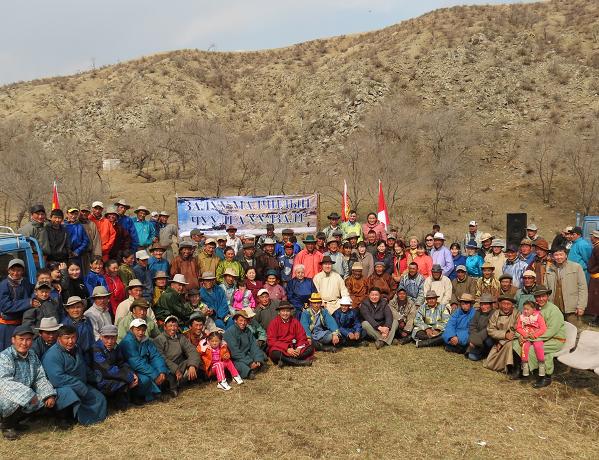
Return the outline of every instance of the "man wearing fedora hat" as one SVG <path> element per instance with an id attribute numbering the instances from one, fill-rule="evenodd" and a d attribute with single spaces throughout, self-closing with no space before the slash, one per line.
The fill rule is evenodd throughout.
<path id="1" fill-rule="evenodd" d="M 179 253 L 172 261 L 170 272 L 172 278 L 177 274 L 181 274 L 185 276 L 188 284 L 186 289 L 199 288 L 199 267 L 197 262 L 193 255 L 194 246 L 192 242 L 186 241 L 182 241 L 179 245 Z"/>
<path id="2" fill-rule="evenodd" d="M 338 303 L 340 298 L 349 295 L 343 279 L 340 275 L 333 270 L 333 260 L 328 256 L 323 256 L 321 263 L 322 271 L 316 275 L 313 279 L 314 284 L 318 292 L 322 298 L 323 304 L 331 314 L 339 307 Z"/>
<path id="3" fill-rule="evenodd" d="M 519 367 L 514 361 L 512 349 L 512 343 L 516 337 L 516 327 L 519 311 L 515 308 L 515 301 L 512 297 L 502 296 L 498 300 L 498 308 L 492 312 L 488 322 L 487 331 L 488 335 L 494 342 L 483 364 L 484 368 L 500 372 L 510 371 L 515 372 L 519 372 Z"/>
<path id="4" fill-rule="evenodd" d="M 206 315 L 212 318 L 218 328 L 225 329 L 230 317 L 229 304 L 224 291 L 220 286 L 216 286 L 216 275 L 212 272 L 204 272 L 201 279 L 202 283 L 202 287 L 200 290 L 200 296 L 201 298 L 208 308 L 206 311 Z"/>
<path id="5" fill-rule="evenodd" d="M 459 298 L 465 293 L 476 296 L 477 288 L 477 280 L 468 276 L 466 267 L 463 265 L 458 265 L 456 268 L 456 277 L 451 281 L 452 285 L 452 294 L 450 304 L 453 312 L 455 311 L 459 304 Z"/>
<path id="6" fill-rule="evenodd" d="M 0 419 L 2 423 L 2 434 L 6 440 L 16 440 L 19 436 L 19 432 L 26 427 L 18 423 L 31 414 L 45 408 L 53 408 L 56 400 L 56 392 L 47 378 L 39 358 L 31 350 L 34 334 L 33 330 L 28 326 L 19 326 L 12 331 L 11 346 L 0 353 Z"/>
<path id="7" fill-rule="evenodd" d="M 134 226 L 138 241 L 138 245 L 140 249 L 145 249 L 152 245 L 156 237 L 154 224 L 146 219 L 150 212 L 145 206 L 141 205 L 134 210 L 136 217 L 134 221 Z"/>
<path id="8" fill-rule="evenodd" d="M 168 377 L 172 396 L 177 396 L 177 389 L 183 385 L 196 381 L 198 378 L 198 372 L 200 368 L 200 356 L 196 348 L 191 343 L 186 336 L 180 333 L 179 326 L 179 320 L 175 315 L 169 315 L 164 322 L 164 331 L 154 339 L 154 343 L 164 359 L 166 364 L 170 371 Z"/>
<path id="9" fill-rule="evenodd" d="M 496 298 L 499 296 L 500 290 L 500 283 L 494 274 L 495 267 L 492 263 L 488 262 L 484 262 L 481 268 L 482 272 L 482 277 L 478 278 L 476 282 L 476 288 L 475 295 L 477 298 L 486 293 L 491 295 Z"/>
<path id="10" fill-rule="evenodd" d="M 551 384 L 554 367 L 553 359 L 555 354 L 563 348 L 566 338 L 566 331 L 563 314 L 557 306 L 548 300 L 553 291 L 542 285 L 537 285 L 534 292 L 535 302 L 540 308 L 541 314 L 546 324 L 547 329 L 537 340 L 542 341 L 545 354 L 545 376 L 539 376 L 533 387 L 538 388 L 542 388 Z M 517 336 L 518 340 L 513 340 L 512 344 L 514 352 L 520 357 L 522 354 L 522 345 L 527 338 Z M 539 367 L 539 362 L 535 353 L 529 354 L 529 368 L 531 372 Z M 518 369 L 515 368 L 513 376 L 516 378 L 520 375 Z"/>
<path id="11" fill-rule="evenodd" d="M 478 252 L 483 259 L 489 254 L 492 253 L 492 248 L 493 236 L 489 233 L 483 233 L 481 237 L 481 242 L 480 247 L 478 250 Z"/>
<path id="12" fill-rule="evenodd" d="M 41 360 L 43 356 L 51 346 L 55 344 L 58 336 L 58 329 L 63 325 L 57 322 L 56 318 L 52 317 L 45 317 L 41 319 L 39 326 L 33 329 L 39 334 L 35 338 L 31 349 L 38 357 Z"/>
<path id="13" fill-rule="evenodd" d="M 165 290 L 160 297 L 155 307 L 155 311 L 156 317 L 159 323 L 165 320 L 166 317 L 173 315 L 180 319 L 186 323 L 189 319 L 189 317 L 193 311 L 185 301 L 185 295 L 186 287 L 188 284 L 184 275 L 176 273 L 170 281 L 170 285 Z"/>
<path id="14" fill-rule="evenodd" d="M 552 292 L 549 297 L 550 302 L 554 303 L 563 313 L 566 320 L 575 325 L 580 323 L 580 319 L 585 313 L 588 301 L 588 287 L 585 275 L 580 265 L 567 259 L 567 254 L 565 248 L 553 248 L 553 262 L 547 269 L 545 279 L 545 284 Z"/>
<path id="15" fill-rule="evenodd" d="M 268 238 L 264 240 L 261 248 L 263 252 L 257 256 L 256 265 L 256 269 L 257 279 L 261 281 L 266 281 L 266 272 L 270 270 L 280 271 L 280 267 L 279 262 L 275 254 L 275 248 L 276 240 Z"/>
<path id="16" fill-rule="evenodd" d="M 128 313 L 117 323 L 118 332 L 117 341 L 121 341 L 127 334 L 130 328 L 130 324 L 136 319 L 143 319 L 146 323 L 146 334 L 148 338 L 155 338 L 160 332 L 155 320 L 149 316 L 150 306 L 146 299 L 140 297 L 132 302 L 130 305 Z"/>
<path id="17" fill-rule="evenodd" d="M 433 247 L 430 251 L 430 255 L 433 261 L 433 264 L 437 264 L 441 266 L 443 276 L 447 277 L 453 271 L 454 267 L 453 257 L 449 249 L 445 245 L 445 238 L 444 233 L 438 232 L 433 235 Z"/>
<path id="18" fill-rule="evenodd" d="M 99 337 L 92 348 L 92 363 L 91 367 L 97 377 L 96 387 L 103 393 L 105 397 L 113 400 L 117 410 L 127 410 L 129 402 L 129 390 L 137 386 L 139 382 L 137 375 L 132 371 L 121 349 L 117 344 L 118 327 L 111 325 L 107 325 L 102 327 L 99 333 Z"/>
<path id="19" fill-rule="evenodd" d="M 597 327 L 598 323 L 597 320 L 599 317 L 599 230 L 594 230 L 591 234 L 591 242 L 593 246 L 592 253 L 587 266 L 590 278 L 589 279 L 589 284 L 588 303 L 586 313 L 593 316 L 590 325 Z"/>
<path id="20" fill-rule="evenodd" d="M 495 298 L 486 292 L 478 300 L 479 307 L 475 312 L 469 326 L 468 346 L 466 350 L 467 358 L 473 361 L 478 361 L 487 357 L 490 350 L 494 343 L 492 339 L 488 336 L 487 328 L 490 316 L 493 311 L 493 307 L 495 303 Z"/>
<path id="21" fill-rule="evenodd" d="M 119 304 L 115 313 L 114 324 L 118 326 L 121 319 L 129 313 L 131 304 L 135 300 L 144 298 L 143 293 L 144 285 L 140 280 L 136 279 L 132 279 L 128 284 L 127 288 L 128 294 L 128 298 L 123 301 Z M 153 320 L 155 320 L 155 315 L 153 310 L 149 307 L 148 316 Z M 148 306 L 150 305 L 148 301 Z"/>
<path id="22" fill-rule="evenodd" d="M 285 365 L 298 366 L 311 366 L 314 352 L 314 347 L 309 342 L 306 336 L 305 331 L 299 320 L 292 316 L 293 306 L 287 302 L 282 302 L 276 307 L 278 314 L 270 323 L 267 329 L 267 336 L 268 354 L 273 363 L 281 367 Z"/>
<path id="23" fill-rule="evenodd" d="M 451 313 L 450 307 L 439 302 L 439 295 L 433 290 L 428 290 L 425 295 L 425 303 L 418 310 L 416 314 L 412 336 L 416 343 L 416 348 L 439 346 L 443 344 L 443 339 L 442 335 L 450 317 Z"/>
<path id="24" fill-rule="evenodd" d="M 431 276 L 425 279 L 424 286 L 423 285 L 424 292 L 435 291 L 438 296 L 440 304 L 449 306 L 451 301 L 453 285 L 450 279 L 443 274 L 442 266 L 438 264 L 433 264 L 431 271 Z"/>
<path id="25" fill-rule="evenodd" d="M 313 279 L 316 274 L 320 272 L 322 268 L 320 264 L 324 255 L 316 249 L 316 240 L 314 235 L 307 235 L 303 241 L 304 247 L 295 257 L 294 262 L 294 266 L 302 264 L 304 267 L 305 278 Z"/>
<path id="26" fill-rule="evenodd" d="M 264 353 L 260 348 L 249 326 L 251 318 L 254 314 L 245 309 L 235 311 L 233 318 L 233 325 L 226 330 L 223 337 L 229 348 L 233 363 L 243 379 L 254 379 L 256 372 L 264 368 L 266 357 Z"/>
<path id="27" fill-rule="evenodd" d="M 548 267 L 551 263 L 549 256 L 549 244 L 545 239 L 539 238 L 532 243 L 535 249 L 535 256 L 532 262 L 529 264 L 528 269 L 534 271 L 536 274 L 536 281 L 540 284 L 545 284 L 545 274 Z"/>
<path id="28" fill-rule="evenodd" d="M 134 252 L 138 250 L 139 242 L 135 225 L 134 221 L 131 217 L 126 214 L 131 207 L 124 199 L 118 198 L 113 204 L 116 209 L 117 214 L 118 218 L 117 219 L 118 225 L 122 228 L 129 234 L 130 238 L 130 244 L 128 249 Z"/>
<path id="29" fill-rule="evenodd" d="M 325 235 L 326 240 L 333 236 L 332 233 L 336 230 L 342 230 L 339 224 L 341 218 L 337 212 L 331 212 L 327 217 L 329 220 L 329 225 L 322 229 L 322 231 Z"/>
<path id="30" fill-rule="evenodd" d="M 490 262 L 494 267 L 494 276 L 498 279 L 502 274 L 502 270 L 505 263 L 506 258 L 503 250 L 505 247 L 505 241 L 501 239 L 493 239 L 491 243 L 491 251 L 484 256 L 484 262 Z"/>
<path id="31" fill-rule="evenodd" d="M 313 293 L 310 297 L 308 307 L 303 310 L 300 321 L 305 331 L 309 343 L 313 344 L 317 351 L 333 352 L 337 351 L 337 346 L 341 344 L 340 337 L 339 326 L 331 315 L 327 310 L 322 308 L 322 299 L 319 293 Z"/>
<path id="32" fill-rule="evenodd" d="M 170 273 L 170 265 L 168 261 L 164 258 L 165 248 L 158 243 L 153 243 L 148 249 L 151 256 L 148 260 L 148 266 L 153 278 L 157 272 L 161 272 Z"/>
<path id="33" fill-rule="evenodd" d="M 64 306 L 65 314 L 61 321 L 64 326 L 72 326 L 75 328 L 77 337 L 77 347 L 80 351 L 86 360 L 86 362 L 89 362 L 92 345 L 95 341 L 93 328 L 91 323 L 84 314 L 85 308 L 85 301 L 77 296 L 70 296 Z"/>
<path id="34" fill-rule="evenodd" d="M 93 291 L 91 298 L 93 302 L 92 306 L 85 311 L 84 315 L 91 324 L 93 331 L 95 340 L 100 339 L 100 330 L 105 326 L 112 325 L 112 318 L 109 310 L 110 308 L 110 301 L 111 293 L 106 290 L 103 286 L 97 286 Z"/>
<path id="35" fill-rule="evenodd" d="M 460 354 L 464 354 L 469 344 L 469 327 L 475 313 L 474 305 L 475 297 L 467 293 L 463 293 L 459 299 L 460 307 L 455 310 L 451 315 L 442 334 L 443 339 L 446 351 Z"/>

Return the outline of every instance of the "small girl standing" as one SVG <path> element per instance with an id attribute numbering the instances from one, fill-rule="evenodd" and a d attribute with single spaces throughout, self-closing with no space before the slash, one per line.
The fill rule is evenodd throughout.
<path id="1" fill-rule="evenodd" d="M 213 331 L 200 343 L 201 351 L 201 355 L 204 366 L 205 373 L 209 377 L 216 375 L 217 381 L 217 388 L 226 391 L 231 389 L 226 379 L 225 369 L 229 371 L 235 382 L 239 385 L 244 383 L 230 358 L 230 353 L 226 344 L 222 339 L 222 333 L 218 331 Z"/>
<path id="2" fill-rule="evenodd" d="M 255 309 L 256 305 L 254 297 L 248 288 L 247 290 L 246 281 L 242 280 L 238 280 L 237 285 L 238 289 L 234 292 L 233 299 L 233 310 L 241 310 L 245 308 L 250 307 L 252 310 Z"/>
<path id="3" fill-rule="evenodd" d="M 545 376 L 544 347 L 543 341 L 536 340 L 545 333 L 547 328 L 544 319 L 535 303 L 528 301 L 523 303 L 523 311 L 519 316 L 517 321 L 516 330 L 524 340 L 522 344 L 522 375 L 527 378 L 530 373 L 528 361 L 530 345 L 533 346 L 539 365 L 538 375 L 541 377 Z"/>

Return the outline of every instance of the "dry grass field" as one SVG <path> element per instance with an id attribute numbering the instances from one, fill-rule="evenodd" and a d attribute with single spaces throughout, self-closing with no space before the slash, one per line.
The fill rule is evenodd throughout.
<path id="1" fill-rule="evenodd" d="M 226 393 L 217 390 L 214 383 L 184 391 L 178 398 L 167 403 L 156 403 L 110 416 L 104 424 L 90 427 L 75 427 L 71 432 L 58 432 L 42 422 L 32 425 L 34 430 L 15 442 L 0 441 L 1 457 L 7 459 L 42 455 L 46 458 L 238 458 L 503 458 L 539 459 L 544 458 L 596 458 L 599 450 L 599 377 L 591 373 L 570 371 L 559 366 L 554 384 L 543 390 L 534 390 L 529 383 L 511 382 L 506 376 L 483 369 L 480 363 L 469 362 L 461 356 L 447 353 L 440 349 L 418 349 L 410 345 L 387 347 L 377 352 L 374 348 L 348 349 L 336 354 L 319 354 L 312 368 L 270 368 L 256 379 Z"/>

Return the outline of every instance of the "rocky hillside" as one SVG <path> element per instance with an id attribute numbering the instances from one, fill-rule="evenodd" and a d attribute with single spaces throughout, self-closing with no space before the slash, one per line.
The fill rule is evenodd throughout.
<path id="1" fill-rule="evenodd" d="M 179 118 L 216 120 L 242 135 L 256 136 L 269 145 L 285 146 L 286 157 L 306 177 L 347 144 L 348 137 L 373 125 L 369 121 L 376 109 L 392 101 L 429 114 L 441 111 L 455 111 L 475 129 L 482 129 L 485 138 L 469 157 L 482 180 L 501 177 L 501 183 L 487 191 L 489 197 L 535 181 L 532 167 L 521 162 L 514 143 L 525 137 L 549 128 L 588 137 L 599 120 L 599 2 L 592 0 L 564 0 L 522 5 L 459 7 L 440 10 L 378 31 L 309 42 L 281 49 L 247 53 L 223 53 L 183 50 L 154 55 L 72 76 L 17 83 L 0 88 L 0 119 L 15 120 L 30 128 L 49 150 L 55 141 L 66 136 L 77 139 L 91 151 L 106 158 L 117 156 L 114 141 L 129 131 L 155 125 L 157 112 L 165 124 Z M 567 194 L 557 192 L 551 200 L 540 200 L 533 187 L 525 187 L 518 199 L 538 212 L 545 205 L 552 220 L 570 218 L 576 203 L 567 202 L 568 216 L 553 211 L 556 204 L 563 207 Z M 170 184 L 159 179 L 148 189 L 140 178 L 134 179 L 121 172 L 111 186 L 111 195 L 127 190 L 123 184 L 138 181 L 144 197 L 149 190 L 160 190 L 151 206 L 160 206 L 159 194 L 168 194 Z M 556 184 L 567 187 L 568 172 L 560 167 Z M 445 220 L 453 221 L 456 207 L 445 209 Z M 503 179 L 516 180 L 501 191 Z M 364 152 L 364 165 L 369 159 L 368 152 Z M 297 191 L 307 186 L 294 184 Z M 466 207 L 459 212 L 474 212 Z"/>

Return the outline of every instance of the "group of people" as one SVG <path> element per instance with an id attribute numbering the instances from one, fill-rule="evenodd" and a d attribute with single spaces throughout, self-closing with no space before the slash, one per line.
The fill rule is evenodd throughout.
<path id="1" fill-rule="evenodd" d="M 537 371 L 536 389 L 551 384 L 553 356 L 566 342 L 564 320 L 577 324 L 585 313 L 599 314 L 599 231 L 591 234 L 592 245 L 581 237 L 581 228 L 567 228 L 551 245 L 539 235 L 536 225 L 528 225 L 527 237 L 515 246 L 480 231 L 473 220 L 463 241 L 448 245 L 439 225 L 421 240 L 413 236 L 404 240 L 370 213 L 362 225 L 353 210 L 345 223 L 336 212 L 328 216 L 329 224 L 319 232 L 299 239 L 291 229 L 282 229 L 280 240 L 270 224 L 263 235 L 237 235 L 237 228 L 229 225 L 226 236 L 210 238 L 197 228 L 182 240 L 163 211 L 156 222 L 144 220 L 151 213 L 140 205 L 131 219 L 126 202 L 121 199 L 105 211 L 101 202 L 68 210 L 66 225 L 59 210 L 53 210 L 48 221 L 42 205 L 31 207 L 31 220 L 18 232 L 38 238 L 46 268 L 38 270 L 35 286 L 29 283 L 24 262 L 16 257 L 8 263 L 8 276 L 0 282 L 0 401 L 3 435 L 8 439 L 17 439 L 24 419 L 39 411 L 53 415 L 59 427 L 100 422 L 106 417 L 109 404 L 116 410 L 178 396 L 180 388 L 215 379 L 218 390 L 231 391 L 230 381 L 240 386 L 272 363 L 277 366 L 311 366 L 316 352 L 338 352 L 342 347 L 375 345 L 375 349 L 414 342 L 417 348 L 439 346 L 518 379 Z"/>

